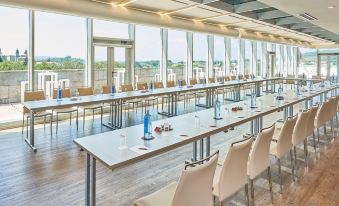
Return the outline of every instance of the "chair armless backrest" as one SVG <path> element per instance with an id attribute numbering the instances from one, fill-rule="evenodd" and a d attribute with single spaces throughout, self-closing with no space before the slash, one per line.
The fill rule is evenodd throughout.
<path id="1" fill-rule="evenodd" d="M 263 129 L 258 135 L 255 141 L 254 141 L 252 149 L 250 153 L 248 165 L 248 176 L 252 179 L 253 179 L 266 169 L 270 164 L 269 154 L 270 148 L 270 146 L 274 132 L 275 128 L 275 124 L 274 124 L 268 128 Z"/>
<path id="2" fill-rule="evenodd" d="M 309 114 L 306 126 L 306 135 L 308 136 L 312 135 L 315 128 L 314 125 L 315 117 L 317 113 L 318 109 L 318 106 L 314 106 L 310 108 Z"/>
<path id="3" fill-rule="evenodd" d="M 155 89 L 164 88 L 163 83 L 161 82 L 156 82 L 155 81 L 154 86 Z"/>
<path id="4" fill-rule="evenodd" d="M 229 76 L 225 76 L 225 81 L 230 81 L 230 77 Z"/>
<path id="5" fill-rule="evenodd" d="M 231 80 L 235 80 L 236 78 L 237 77 L 233 75 L 231 76 L 230 77 Z"/>
<path id="6" fill-rule="evenodd" d="M 147 83 L 137 83 L 137 90 L 143 90 L 148 89 L 148 87 Z"/>
<path id="7" fill-rule="evenodd" d="M 247 74 L 245 74 L 244 77 L 245 79 L 249 79 L 249 75 Z"/>
<path id="8" fill-rule="evenodd" d="M 211 83 L 215 83 L 215 78 L 208 78 L 208 82 Z"/>
<path id="9" fill-rule="evenodd" d="M 124 92 L 128 92 L 133 91 L 133 85 L 131 84 L 123 84 L 125 85 L 121 85 L 121 91 Z"/>
<path id="10" fill-rule="evenodd" d="M 168 81 L 166 86 L 169 88 L 171 87 L 175 87 L 175 82 L 173 81 Z"/>
<path id="11" fill-rule="evenodd" d="M 196 85 L 197 84 L 197 80 L 195 79 L 190 79 L 190 85 Z"/>
<path id="12" fill-rule="evenodd" d="M 181 80 L 181 84 L 182 86 L 186 86 L 187 84 L 186 80 Z"/>
<path id="13" fill-rule="evenodd" d="M 102 86 L 102 92 L 103 94 L 107 94 L 111 93 L 111 88 L 108 86 Z"/>
<path id="14" fill-rule="evenodd" d="M 307 137 L 306 130 L 307 123 L 308 117 L 310 113 L 310 110 L 306 111 L 304 111 L 300 113 L 295 125 L 292 136 L 292 144 L 295 146 L 301 142 Z"/>
<path id="15" fill-rule="evenodd" d="M 277 153 L 279 157 L 280 157 L 287 153 L 293 147 L 292 142 L 292 136 L 294 128 L 298 118 L 298 115 L 295 116 L 287 119 L 284 124 L 277 139 Z"/>
<path id="16" fill-rule="evenodd" d="M 212 206 L 213 204 L 212 192 L 214 175 L 218 159 L 218 153 L 214 154 L 208 161 L 200 165 L 194 167 L 190 167 L 184 170 L 183 171 L 180 178 L 173 198 L 173 202 L 172 206 Z"/>
<path id="17" fill-rule="evenodd" d="M 81 87 L 83 88 L 78 88 L 78 92 L 79 96 L 89 96 L 94 94 L 93 91 L 92 87 Z"/>
<path id="18" fill-rule="evenodd" d="M 45 100 L 45 95 L 44 91 L 25 91 L 24 94 L 24 102 L 30 101 L 34 101 Z M 23 113 L 25 114 L 30 112 L 30 110 L 24 106 L 23 109 Z"/>
<path id="19" fill-rule="evenodd" d="M 319 108 L 316 114 L 315 120 L 314 122 L 314 126 L 315 128 L 319 128 L 323 126 L 326 121 L 326 116 L 328 111 L 327 111 L 329 108 L 329 102 L 327 101 L 328 102 L 324 102 Z"/>
<path id="20" fill-rule="evenodd" d="M 338 104 L 338 100 L 336 96 L 334 96 L 330 98 L 331 106 L 331 112 L 329 112 L 328 116 L 329 114 L 328 120 L 333 117 L 336 113 L 336 108 Z"/>
<path id="21" fill-rule="evenodd" d="M 205 78 L 201 78 L 200 80 L 199 78 L 199 84 L 206 84 L 206 79 Z"/>
<path id="22" fill-rule="evenodd" d="M 71 93 L 70 89 L 62 89 L 62 98 L 70 98 L 71 97 Z M 53 99 L 56 99 L 57 98 L 57 94 L 58 90 L 53 90 Z"/>
<path id="23" fill-rule="evenodd" d="M 243 186 L 247 183 L 247 164 L 252 143 L 254 139 L 253 138 L 249 138 L 239 142 L 233 143 L 229 150 L 225 159 L 222 167 L 219 181 L 219 185 L 217 185 L 219 193 L 219 200 L 223 200 L 230 196 L 237 191 Z"/>

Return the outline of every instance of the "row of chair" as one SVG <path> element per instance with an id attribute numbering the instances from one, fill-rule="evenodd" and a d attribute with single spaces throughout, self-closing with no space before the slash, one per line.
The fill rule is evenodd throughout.
<path id="1" fill-rule="evenodd" d="M 282 192 L 281 158 L 290 152 L 292 171 L 292 179 L 295 180 L 296 173 L 297 146 L 303 142 L 305 154 L 305 166 L 308 166 L 307 138 L 313 136 L 314 146 L 316 157 L 316 144 L 314 130 L 317 129 L 319 144 L 319 128 L 324 126 L 324 132 L 326 136 L 326 123 L 330 121 L 333 138 L 334 136 L 333 119 L 337 117 L 339 95 L 330 98 L 321 105 L 316 105 L 286 120 L 281 127 L 275 128 L 275 123 L 271 126 L 262 130 L 256 137 L 247 137 L 246 139 L 232 143 L 226 157 L 222 163 L 218 163 L 218 152 L 203 160 L 186 165 L 182 173 L 178 183 L 174 182 L 154 193 L 134 201 L 136 206 L 155 206 L 160 205 L 167 206 L 212 206 L 217 200 L 222 206 L 224 201 L 244 186 L 247 205 L 254 205 L 254 179 L 267 169 L 271 199 L 273 203 L 273 197 L 270 164 L 270 154 L 278 159 L 278 168 L 280 179 L 280 192 Z M 251 191 L 249 195 L 249 187 Z"/>

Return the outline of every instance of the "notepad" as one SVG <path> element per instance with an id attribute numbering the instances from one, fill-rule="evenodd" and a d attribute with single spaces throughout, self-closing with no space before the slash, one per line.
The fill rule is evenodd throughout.
<path id="1" fill-rule="evenodd" d="M 130 150 L 136 153 L 141 155 L 144 154 L 145 154 L 152 151 L 151 149 L 145 146 L 141 145 L 137 145 L 132 147 L 131 146 Z"/>

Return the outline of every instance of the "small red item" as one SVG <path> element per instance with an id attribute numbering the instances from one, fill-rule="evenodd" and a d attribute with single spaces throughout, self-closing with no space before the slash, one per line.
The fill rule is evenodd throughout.
<path id="1" fill-rule="evenodd" d="M 158 133 L 161 133 L 161 128 L 159 127 L 155 127 L 154 131 Z"/>

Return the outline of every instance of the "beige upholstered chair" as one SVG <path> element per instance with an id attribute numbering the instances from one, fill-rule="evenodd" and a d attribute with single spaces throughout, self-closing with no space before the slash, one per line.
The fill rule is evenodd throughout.
<path id="1" fill-rule="evenodd" d="M 25 91 L 24 94 L 24 102 L 33 101 L 45 100 L 45 96 L 44 91 Z M 53 120 L 52 113 L 46 111 L 42 111 L 34 114 L 34 117 L 37 118 L 43 117 L 44 119 L 44 127 L 45 129 L 46 117 L 49 116 L 50 118 L 50 132 L 52 136 L 52 122 Z M 26 118 L 26 134 L 28 137 L 28 120 L 30 117 L 30 110 L 24 106 L 23 109 L 22 129 L 22 135 L 24 131 L 25 120 Z"/>
<path id="2" fill-rule="evenodd" d="M 121 86 L 121 91 L 124 92 L 129 92 L 134 90 L 133 87 L 133 85 L 131 84 L 124 84 L 122 85 Z"/>
<path id="3" fill-rule="evenodd" d="M 215 78 L 213 76 L 212 78 L 208 78 L 208 83 L 215 83 Z"/>
<path id="4" fill-rule="evenodd" d="M 148 88 L 148 87 L 147 83 L 137 83 L 137 90 L 147 90 Z"/>
<path id="5" fill-rule="evenodd" d="M 85 119 L 86 111 L 88 110 L 92 111 L 93 120 L 94 122 L 94 116 L 95 110 L 100 110 L 101 118 L 101 123 L 102 125 L 103 111 L 103 105 L 101 104 L 96 105 L 92 104 L 88 104 L 90 105 L 79 106 L 79 109 L 83 111 L 83 129 L 85 126 Z M 94 94 L 92 87 L 81 87 L 83 88 L 78 88 L 78 95 L 81 96 L 89 96 Z"/>
<path id="6" fill-rule="evenodd" d="M 296 167 L 296 163 L 297 151 L 296 149 L 298 144 L 302 143 L 300 142 L 304 142 L 304 143 L 305 163 L 307 167 L 307 144 L 306 140 L 307 136 L 306 132 L 307 122 L 310 112 L 310 110 L 306 111 L 304 111 L 300 113 L 293 131 L 292 136 L 292 142 L 294 149 L 294 164 Z"/>
<path id="7" fill-rule="evenodd" d="M 78 108 L 76 107 L 62 107 L 64 108 L 59 108 L 55 109 L 52 111 L 52 115 L 56 114 L 56 133 L 58 133 L 59 113 L 60 114 L 69 114 L 70 122 L 70 126 L 72 121 L 72 113 L 75 112 L 76 114 L 76 121 L 77 131 L 78 129 Z M 70 89 L 63 89 L 62 92 L 62 98 L 71 98 L 71 93 Z M 57 98 L 57 94 L 58 90 L 53 90 L 53 99 L 55 99 Z"/>
<path id="8" fill-rule="evenodd" d="M 173 81 L 167 81 L 167 85 L 166 83 L 167 88 L 174 87 L 175 87 L 175 82 Z"/>
<path id="9" fill-rule="evenodd" d="M 317 131 L 318 145 L 320 142 L 320 129 L 323 125 L 324 127 L 324 131 L 326 131 L 325 128 L 326 118 L 327 112 L 328 114 L 329 106 L 330 106 L 328 101 L 320 105 L 315 117 L 314 122 L 314 129 L 315 127 Z"/>
<path id="10" fill-rule="evenodd" d="M 158 98 L 154 97 L 149 97 L 144 99 L 143 99 L 145 111 L 148 106 L 150 106 L 150 103 L 152 103 L 152 106 L 154 110 L 154 108 L 156 103 L 157 107 L 157 111 L 158 109 Z M 137 86 L 137 90 L 148 90 L 149 88 L 147 84 L 148 83 L 138 83 Z M 153 89 L 155 88 L 155 84 L 161 82 L 154 82 Z M 159 87 L 159 84 L 158 85 Z"/>
<path id="11" fill-rule="evenodd" d="M 275 128 L 275 124 L 273 124 L 273 125 L 267 128 L 261 130 L 253 144 L 252 149 L 250 153 L 249 158 L 247 170 L 247 174 L 249 179 L 251 191 L 251 197 L 252 205 L 254 205 L 254 186 L 253 182 L 255 178 L 256 177 L 260 174 L 267 169 L 268 175 L 269 184 L 271 200 L 272 204 L 273 202 L 273 197 L 271 177 L 270 164 L 270 160 L 269 156 L 270 148 L 271 141 L 274 133 Z"/>
<path id="12" fill-rule="evenodd" d="M 308 121 L 306 125 L 306 138 L 310 136 L 314 137 L 313 138 L 313 142 L 314 150 L 315 154 L 316 154 L 316 142 L 314 130 L 315 128 L 314 123 L 315 119 L 318 109 L 318 104 L 317 106 L 313 106 L 313 107 L 309 109 L 309 116 L 307 121 Z M 317 155 L 315 155 L 316 157 L 317 157 Z"/>
<path id="13" fill-rule="evenodd" d="M 198 162 L 186 165 L 185 170 L 183 170 L 180 178 L 178 183 L 175 182 L 154 193 L 147 196 L 139 199 L 134 202 L 135 206 L 213 206 L 212 190 L 213 186 L 213 179 L 218 159 L 218 152 L 206 159 Z M 208 161 L 202 164 L 200 164 L 205 161 Z"/>
<path id="14" fill-rule="evenodd" d="M 294 170 L 293 155 L 292 148 L 293 150 L 292 139 L 292 133 L 298 117 L 297 118 L 297 114 L 295 117 L 289 117 L 284 123 L 282 127 L 283 128 L 276 128 L 273 137 L 270 148 L 270 154 L 274 156 L 278 159 L 278 166 L 280 181 L 280 192 L 282 192 L 282 185 L 281 166 L 281 158 L 289 152 L 290 152 L 292 169 L 292 176 L 294 180 Z"/>
<path id="15" fill-rule="evenodd" d="M 218 198 L 218 199 L 222 206 L 225 199 L 229 197 L 236 192 L 242 187 L 245 186 L 247 205 L 249 205 L 248 189 L 247 174 L 247 164 L 253 140 L 253 138 L 247 138 L 247 139 L 232 143 L 232 144 L 222 165 L 217 165 L 216 172 L 214 177 L 213 186 L 213 195 Z"/>
<path id="16" fill-rule="evenodd" d="M 162 82 L 154 82 L 154 87 L 155 89 L 164 88 L 164 86 Z"/>
<path id="17" fill-rule="evenodd" d="M 127 110 L 129 110 L 129 105 L 132 104 L 132 110 L 136 109 L 136 113 L 138 112 L 137 110 L 139 107 L 139 102 L 141 105 L 141 113 L 143 110 L 142 111 L 143 104 L 142 100 L 138 99 L 132 99 L 127 101 L 126 100 L 127 106 Z M 122 85 L 121 86 L 121 91 L 124 92 L 132 92 L 134 89 L 132 84 L 124 84 Z M 129 115 L 129 112 L 128 113 Z"/>

